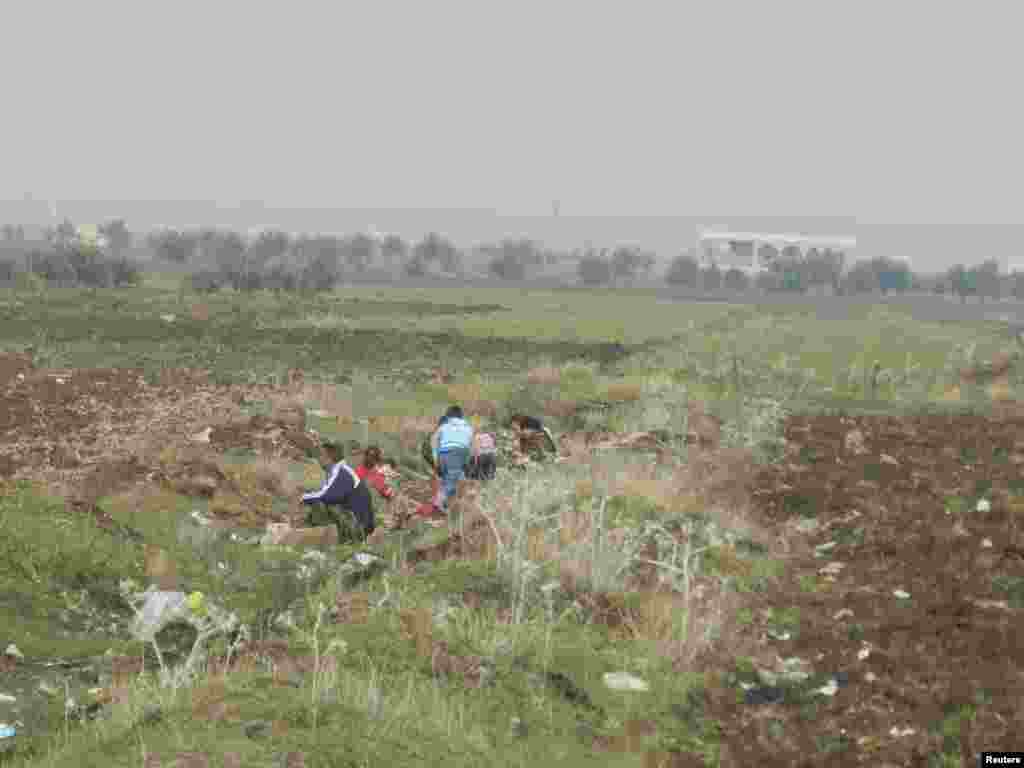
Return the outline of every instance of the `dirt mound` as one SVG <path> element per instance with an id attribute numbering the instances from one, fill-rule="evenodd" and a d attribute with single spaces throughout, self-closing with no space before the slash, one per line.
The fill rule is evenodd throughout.
<path id="1" fill-rule="evenodd" d="M 825 416 L 790 418 L 785 429 L 789 455 L 785 464 L 765 470 L 757 479 L 757 508 L 765 523 L 791 527 L 802 519 L 816 553 L 793 557 L 791 577 L 780 581 L 754 601 L 756 619 L 703 663 L 734 668 L 737 647 L 744 646 L 765 665 L 774 657 L 797 657 L 811 663 L 815 674 L 833 675 L 839 682 L 829 693 L 796 703 L 784 699 L 760 706 L 737 702 L 736 694 L 709 692 L 708 707 L 724 723 L 723 741 L 736 765 L 924 765 L 939 752 L 1014 749 L 1013 740 L 1024 728 L 1019 692 L 1024 689 L 1024 646 L 1017 637 L 1024 618 L 1024 508 L 1019 497 L 1024 459 L 1024 420 L 963 416 L 887 418 Z M 799 628 L 785 641 L 767 640 L 764 613 L 770 607 L 799 609 Z M 977 713 L 959 724 L 959 739 L 952 737 L 957 712 Z"/>
<path id="2" fill-rule="evenodd" d="M 159 476 L 162 485 L 177 493 L 193 497 L 212 498 L 218 489 L 228 486 L 228 479 L 219 465 L 210 457 L 204 456 L 197 449 L 176 457 L 176 461 L 165 463 Z"/>
<path id="3" fill-rule="evenodd" d="M 138 371 L 97 369 L 63 370 L 35 370 L 28 361 L 0 392 L 0 467 L 13 476 L 22 467 L 31 467 L 35 476 L 47 468 L 61 472 L 83 468 L 78 477 L 89 473 L 89 467 L 100 462 L 114 440 L 130 432 L 129 426 L 137 411 L 145 406 L 144 384 Z"/>
<path id="4" fill-rule="evenodd" d="M 5 379 L 0 376 L 0 476 L 40 480 L 58 494 L 83 499 L 130 484 L 157 466 L 156 455 L 168 445 L 185 445 L 193 434 L 237 412 L 237 405 L 232 399 L 249 393 L 210 384 L 208 373 L 189 369 L 163 369 L 154 384 L 148 383 L 140 369 L 36 369 L 27 355 L 4 355 L 0 363 Z M 312 438 L 288 424 L 280 427 L 286 455 L 304 456 L 313 446 Z M 272 448 L 278 435 L 266 435 Z"/>
<path id="5" fill-rule="evenodd" d="M 8 354 L 0 354 L 0 387 L 4 387 L 10 382 L 14 380 L 20 375 L 25 376 L 30 374 L 34 368 L 34 366 L 30 355 L 26 354 L 6 353 Z"/>
<path id="6" fill-rule="evenodd" d="M 209 433 L 210 444 L 219 451 L 234 449 L 248 449 L 267 455 L 280 456 L 296 460 L 304 460 L 318 449 L 318 443 L 301 427 L 296 425 L 295 411 L 290 411 L 278 418 L 273 418 L 257 415 L 246 420 L 212 427 Z"/>

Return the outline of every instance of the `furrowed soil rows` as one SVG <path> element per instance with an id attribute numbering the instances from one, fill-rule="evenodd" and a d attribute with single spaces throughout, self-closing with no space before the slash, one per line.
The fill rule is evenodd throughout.
<path id="1" fill-rule="evenodd" d="M 828 693 L 757 704 L 729 693 L 707 696 L 711 713 L 723 721 L 723 765 L 935 765 L 938 754 L 970 756 L 981 750 L 1019 750 L 1024 729 L 1024 643 L 1019 642 L 1024 621 L 1024 497 L 1020 496 L 1024 456 L 1024 420 L 957 415 L 917 417 L 792 417 L 785 427 L 788 461 L 765 470 L 757 480 L 758 511 L 766 524 L 789 527 L 816 549 L 810 554 L 794 556 L 788 576 L 755 597 L 755 621 L 732 637 L 731 648 L 746 646 L 757 665 L 792 656 L 809 661 L 821 687 L 829 675 L 835 683 Z M 765 636 L 767 608 L 799 610 L 799 629 L 780 640 Z M 715 669 L 736 664 L 721 648 L 705 662 Z M 957 713 L 970 713 L 955 727 Z"/>

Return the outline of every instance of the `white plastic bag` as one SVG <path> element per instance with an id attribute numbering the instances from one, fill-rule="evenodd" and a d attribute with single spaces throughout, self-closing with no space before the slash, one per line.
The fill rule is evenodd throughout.
<path id="1" fill-rule="evenodd" d="M 147 642 L 151 641 L 158 632 L 170 623 L 185 616 L 188 611 L 187 599 L 185 593 L 178 591 L 161 591 L 152 588 L 145 593 L 146 599 L 141 611 L 135 620 L 131 632 L 136 639 Z"/>

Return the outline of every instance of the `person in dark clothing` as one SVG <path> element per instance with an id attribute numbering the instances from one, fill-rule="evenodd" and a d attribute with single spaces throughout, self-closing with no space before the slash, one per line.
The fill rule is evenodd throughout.
<path id="1" fill-rule="evenodd" d="M 532 438 L 539 434 L 543 434 L 549 450 L 554 453 L 558 452 L 557 445 L 552 434 L 538 418 L 517 413 L 510 418 L 511 427 L 518 433 L 522 452 L 527 453 L 529 444 Z"/>
<path id="2" fill-rule="evenodd" d="M 362 541 L 376 529 L 372 500 L 367 486 L 359 477 L 356 471 L 349 466 L 347 462 L 341 459 L 342 448 L 336 444 L 325 443 L 322 450 L 323 456 L 322 464 L 327 474 L 324 484 L 319 490 L 301 495 L 301 505 L 324 504 L 338 531 L 338 541 L 342 542 L 344 534 L 341 517 L 341 508 L 351 515 L 357 527 L 357 535 Z"/>

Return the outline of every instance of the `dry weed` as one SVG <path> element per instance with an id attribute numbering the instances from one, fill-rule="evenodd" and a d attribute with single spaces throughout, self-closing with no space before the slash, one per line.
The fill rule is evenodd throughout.
<path id="1" fill-rule="evenodd" d="M 732 660 L 739 656 L 755 656 L 760 652 L 755 638 L 742 632 L 737 619 L 742 607 L 742 596 L 726 586 L 721 580 L 698 577 L 694 580 L 690 603 L 687 608 L 685 640 L 671 649 L 671 658 L 676 669 L 692 671 L 705 665 L 700 659 L 709 654 Z"/>
<path id="2" fill-rule="evenodd" d="M 302 369 L 295 368 L 289 369 L 286 375 L 286 385 L 290 392 L 300 392 L 304 389 L 305 383 L 305 377 Z"/>
<path id="3" fill-rule="evenodd" d="M 280 545 L 300 548 L 305 547 L 321 547 L 334 546 L 338 544 L 337 529 L 333 524 L 325 526 L 293 528 L 284 533 L 280 539 Z"/>
<path id="4" fill-rule="evenodd" d="M 544 415 L 554 418 L 567 418 L 575 414 L 578 409 L 578 401 L 562 399 L 546 400 L 543 405 L 543 411 Z"/>
<path id="5" fill-rule="evenodd" d="M 341 388 L 333 384 L 322 382 L 315 382 L 309 383 L 303 382 L 294 394 L 295 398 L 304 403 L 316 403 L 319 409 L 342 421 L 351 422 L 354 417 L 353 403 Z M 291 400 L 290 396 L 285 399 Z"/>
<path id="6" fill-rule="evenodd" d="M 586 541 L 590 531 L 591 526 L 589 510 L 577 507 L 563 508 L 560 513 L 559 542 L 563 548 L 568 547 L 577 542 Z"/>
<path id="7" fill-rule="evenodd" d="M 114 656 L 111 660 L 112 678 L 111 683 L 111 687 L 121 689 L 128 687 L 132 681 L 141 674 L 144 666 L 143 659 L 141 656 Z"/>
<path id="8" fill-rule="evenodd" d="M 400 610 L 399 617 L 404 635 L 415 643 L 417 654 L 424 658 L 433 658 L 433 622 L 430 608 Z"/>
<path id="9" fill-rule="evenodd" d="M 292 399 L 276 400 L 272 398 L 272 408 L 271 419 L 276 422 L 290 428 L 302 431 L 306 429 L 306 411 L 303 405 L 299 402 Z"/>
<path id="10" fill-rule="evenodd" d="M 403 417 L 396 415 L 379 415 L 369 417 L 368 422 L 370 430 L 380 433 L 393 434 L 398 434 L 402 431 Z"/>
<path id="11" fill-rule="evenodd" d="M 239 705 L 226 702 L 227 692 L 223 677 L 209 679 L 198 687 L 192 690 L 192 715 L 194 719 L 211 721 L 236 720 L 240 715 Z"/>
<path id="12" fill-rule="evenodd" d="M 247 507 L 245 500 L 237 494 L 218 490 L 213 496 L 208 507 L 212 515 L 223 517 L 234 519 L 241 519 L 245 514 Z"/>
<path id="13" fill-rule="evenodd" d="M 1000 402 L 1004 402 L 1013 400 L 1015 394 L 1007 373 L 1003 373 L 993 379 L 987 388 L 988 395 L 991 400 Z"/>
<path id="14" fill-rule="evenodd" d="M 640 606 L 634 622 L 634 630 L 637 636 L 651 641 L 669 641 L 676 633 L 677 617 L 684 616 L 686 608 L 683 596 L 667 591 L 644 590 L 640 594 Z"/>
<path id="15" fill-rule="evenodd" d="M 632 402 L 641 399 L 642 395 L 642 387 L 639 383 L 623 382 L 614 382 L 607 387 L 605 398 L 610 402 Z"/>
<path id="16" fill-rule="evenodd" d="M 423 433 L 403 423 L 399 432 L 399 444 L 403 452 L 408 453 L 413 453 L 417 451 L 423 439 Z"/>
<path id="17" fill-rule="evenodd" d="M 1019 355 L 1001 351 L 994 355 L 990 361 L 963 369 L 958 373 L 962 382 L 974 382 L 989 378 L 1006 376 Z"/>
<path id="18" fill-rule="evenodd" d="M 472 417 L 480 417 L 488 419 L 492 419 L 496 417 L 498 413 L 498 405 L 497 401 L 491 399 L 471 398 L 462 400 L 462 406 L 466 414 Z"/>
<path id="19" fill-rule="evenodd" d="M 529 529 L 527 533 L 527 559 L 536 562 L 544 562 L 555 559 L 559 556 L 558 548 L 549 543 L 547 539 L 547 532 L 545 528 L 540 526 L 536 526 Z"/>
<path id="20" fill-rule="evenodd" d="M 436 368 L 431 372 L 429 380 L 431 384 L 438 385 L 451 384 L 454 380 L 454 376 L 447 368 Z"/>
<path id="21" fill-rule="evenodd" d="M 162 514 L 170 512 L 178 508 L 181 498 L 178 494 L 163 488 L 141 485 L 136 486 L 110 497 L 110 510 L 114 517 L 130 514 L 137 514 L 143 516 Z"/>
<path id="22" fill-rule="evenodd" d="M 144 572 L 147 578 L 161 590 L 174 591 L 178 588 L 177 564 L 171 556 L 163 549 L 147 542 L 144 548 Z"/>
<path id="23" fill-rule="evenodd" d="M 584 558 L 570 558 L 560 557 L 559 562 L 559 581 L 563 590 L 569 593 L 577 593 L 583 590 L 591 581 L 593 577 L 593 564 L 591 560 Z"/>
<path id="24" fill-rule="evenodd" d="M 687 432 L 687 442 L 696 444 L 703 449 L 717 450 L 721 444 L 721 420 L 707 413 L 701 404 L 691 400 L 687 406 L 688 411 Z"/>
<path id="25" fill-rule="evenodd" d="M 365 624 L 368 619 L 369 607 L 369 594 L 365 592 L 350 592 L 346 593 L 339 593 L 336 603 L 337 615 L 335 620 L 339 623 L 360 624 Z"/>
<path id="26" fill-rule="evenodd" d="M 539 366 L 530 369 L 527 373 L 527 382 L 532 385 L 539 386 L 558 386 L 561 382 L 561 371 L 558 367 L 552 366 Z"/>
<path id="27" fill-rule="evenodd" d="M 422 434 L 426 434 L 431 433 L 436 430 L 438 423 L 438 418 L 427 416 L 405 416 L 402 421 L 402 428 Z"/>
<path id="28" fill-rule="evenodd" d="M 190 316 L 193 321 L 206 323 L 210 320 L 210 308 L 208 304 L 202 303 L 193 303 L 190 308 Z"/>
<path id="29" fill-rule="evenodd" d="M 658 729 L 653 721 L 648 720 L 630 719 L 624 723 L 621 732 L 603 740 L 598 743 L 598 748 L 602 751 L 617 753 L 638 753 L 643 751 L 645 739 L 656 734 Z M 652 754 L 650 751 L 644 754 Z"/>
<path id="30" fill-rule="evenodd" d="M 250 465 L 257 487 L 270 494 L 278 497 L 285 496 L 290 497 L 298 495 L 302 490 L 302 483 L 291 479 L 288 463 L 284 460 L 264 457 L 259 457 Z"/>
<path id="31" fill-rule="evenodd" d="M 460 382 L 447 385 L 447 395 L 450 402 L 455 403 L 464 403 L 470 401 L 484 400 L 484 390 L 482 385 L 474 382 Z"/>

